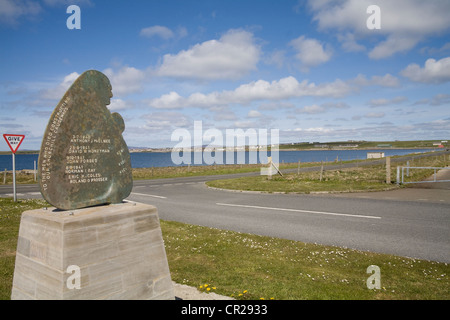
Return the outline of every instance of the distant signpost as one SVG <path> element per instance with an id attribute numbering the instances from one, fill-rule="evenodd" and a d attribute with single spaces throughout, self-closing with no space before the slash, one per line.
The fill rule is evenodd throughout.
<path id="1" fill-rule="evenodd" d="M 3 134 L 3 136 L 6 141 L 12 152 L 12 160 L 13 180 L 13 191 L 14 201 L 15 203 L 17 199 L 16 194 L 16 187 L 15 166 L 15 154 L 23 141 L 25 137 L 25 135 L 12 134 Z"/>

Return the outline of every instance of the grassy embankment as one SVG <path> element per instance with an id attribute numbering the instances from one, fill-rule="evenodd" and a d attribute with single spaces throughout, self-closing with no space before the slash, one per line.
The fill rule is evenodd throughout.
<path id="1" fill-rule="evenodd" d="M 208 291 L 241 299 L 328 299 L 450 299 L 449 286 L 449 278 L 450 268 L 448 264 L 348 249 L 260 236 L 166 221 L 160 221 L 172 278 L 176 282 L 198 287 L 201 291 Z M 0 300 L 10 299 L 20 217 L 23 211 L 42 207 L 48 205 L 42 200 L 20 200 L 15 203 L 10 199 L 0 199 Z M 367 281 L 369 275 L 366 270 L 371 264 L 380 267 L 381 289 L 367 289 Z"/>
<path id="2" fill-rule="evenodd" d="M 328 170 L 324 166 L 324 171 L 305 172 L 285 174 L 283 176 L 275 175 L 270 180 L 265 176 L 258 176 L 230 179 L 216 180 L 207 182 L 207 186 L 218 188 L 249 191 L 275 192 L 296 193 L 325 192 L 344 192 L 367 191 L 378 191 L 399 188 L 396 184 L 397 166 L 406 166 L 406 161 L 398 163 L 391 164 L 391 184 L 386 183 L 386 165 L 359 166 L 352 168 L 347 168 Z M 420 158 L 409 161 L 411 167 L 444 167 L 450 164 L 450 155 L 431 155 L 428 157 Z M 416 169 L 411 169 L 406 181 L 420 181 L 428 177 L 433 174 L 434 170 Z"/>
<path id="3" fill-rule="evenodd" d="M 195 176 L 220 175 L 227 174 L 251 172 L 260 172 L 261 164 L 243 164 L 241 165 L 237 164 L 235 165 L 221 165 L 199 166 L 158 167 L 150 168 L 133 168 L 132 171 L 134 180 L 171 178 Z M 30 171 L 25 172 L 23 171 L 16 171 L 16 184 L 31 184 L 36 183 L 34 180 L 34 174 Z M 10 172 L 5 173 L 0 171 L 0 184 L 12 184 L 12 173 Z M 281 164 L 282 169 L 296 168 L 298 164 Z M 306 164 L 302 164 L 302 167 L 307 166 L 316 166 L 318 163 L 310 163 Z"/>

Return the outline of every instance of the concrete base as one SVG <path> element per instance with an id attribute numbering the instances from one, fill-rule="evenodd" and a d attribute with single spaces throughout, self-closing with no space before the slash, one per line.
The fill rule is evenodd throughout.
<path id="1" fill-rule="evenodd" d="M 137 203 L 126 202 L 119 204 L 107 205 L 68 211 L 63 211 L 53 208 L 32 210 L 24 212 L 21 219 L 11 299 L 34 299 L 38 300 L 49 299 L 134 299 L 171 299 L 175 298 L 156 207 Z"/>

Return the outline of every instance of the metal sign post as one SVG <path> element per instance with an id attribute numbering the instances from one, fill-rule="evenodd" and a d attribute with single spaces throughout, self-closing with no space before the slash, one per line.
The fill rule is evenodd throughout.
<path id="1" fill-rule="evenodd" d="M 25 135 L 10 134 L 2 134 L 5 139 L 12 152 L 12 160 L 13 180 L 13 192 L 14 202 L 18 201 L 17 200 L 16 191 L 16 185 L 15 164 L 15 154 L 22 142 L 25 137 Z"/>
<path id="2" fill-rule="evenodd" d="M 16 183 L 15 166 L 15 153 L 12 153 L 12 162 L 13 178 L 13 192 L 14 202 L 18 201 L 17 200 L 16 191 Z"/>

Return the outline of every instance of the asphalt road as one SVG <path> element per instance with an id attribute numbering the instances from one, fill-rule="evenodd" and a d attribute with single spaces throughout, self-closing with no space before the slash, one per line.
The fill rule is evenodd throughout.
<path id="1" fill-rule="evenodd" d="M 208 188 L 204 181 L 218 178 L 218 176 L 134 181 L 133 191 L 127 200 L 150 204 L 157 207 L 161 219 L 170 220 L 205 226 L 307 242 L 337 246 L 450 263 L 450 240 L 449 236 L 450 224 L 450 190 L 440 189 L 403 189 L 394 191 L 346 194 L 318 194 L 314 195 L 276 194 L 225 191 Z M 18 198 L 41 198 L 37 185 L 17 185 Z M 12 190 L 11 186 L 0 186 L 0 196 L 10 194 Z"/>
<path id="2" fill-rule="evenodd" d="M 390 194 L 390 199 L 382 198 L 379 193 L 376 198 L 356 196 L 322 195 L 270 194 L 225 191 L 207 188 L 203 182 L 188 179 L 181 181 L 141 181 L 136 184 L 128 200 L 151 204 L 157 207 L 161 219 L 178 221 L 193 224 L 313 243 L 325 244 L 443 262 L 450 262 L 449 246 L 450 214 L 450 191 L 437 197 L 429 197 L 428 201 L 407 198 L 403 195 Z M 412 193 L 418 189 L 410 189 Z"/>

